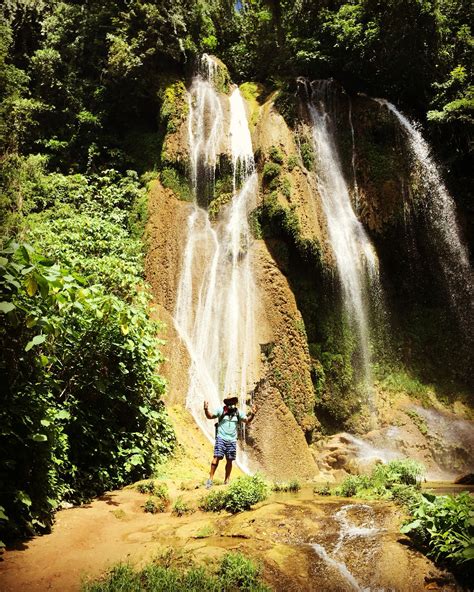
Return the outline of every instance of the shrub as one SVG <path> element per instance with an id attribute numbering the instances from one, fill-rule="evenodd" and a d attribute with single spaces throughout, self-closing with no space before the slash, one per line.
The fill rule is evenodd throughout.
<path id="1" fill-rule="evenodd" d="M 144 512 L 153 514 L 158 513 L 162 513 L 166 511 L 166 505 L 163 500 L 158 499 L 149 497 L 143 506 Z"/>
<path id="2" fill-rule="evenodd" d="M 277 164 L 282 165 L 284 161 L 284 157 L 283 154 L 279 148 L 275 146 L 271 146 L 270 150 L 269 151 L 269 156 L 270 160 Z"/>
<path id="3" fill-rule="evenodd" d="M 268 488 L 266 484 L 259 475 L 239 477 L 228 487 L 226 491 L 213 491 L 200 500 L 200 508 L 205 511 L 212 511 L 216 512 L 225 509 L 231 513 L 235 513 L 251 509 L 252 505 L 264 500 L 268 494 Z"/>
<path id="4" fill-rule="evenodd" d="M 137 491 L 140 493 L 154 494 L 155 492 L 155 486 L 154 481 L 150 480 L 149 481 L 145 481 L 138 484 L 136 486 Z"/>
<path id="5" fill-rule="evenodd" d="M 291 171 L 298 165 L 299 160 L 297 155 L 293 154 L 288 157 L 287 164 L 288 171 L 292 172 Z"/>
<path id="6" fill-rule="evenodd" d="M 0 479 L 5 485 L 0 493 L 0 500 L 10 521 L 2 526 L 9 538 L 48 530 L 55 510 L 62 500 L 83 501 L 110 488 L 121 486 L 150 474 L 159 460 L 173 449 L 174 435 L 159 397 L 164 389 L 164 380 L 155 372 L 160 359 L 156 335 L 159 324 L 149 319 L 147 294 L 142 290 L 128 302 L 106 292 L 101 284 L 89 285 L 84 277 L 37 253 L 30 246 L 11 243 L 2 253 L 0 272 L 0 294 L 2 322 L 0 329 L 0 344 L 3 354 L 0 372 L 4 395 L 1 417 L 0 453 L 4 461 L 0 470 Z"/>
<path id="7" fill-rule="evenodd" d="M 409 522 L 402 526 L 401 532 L 407 534 L 431 557 L 438 561 L 443 561 L 452 566 L 468 565 L 472 572 L 474 559 L 474 525 L 473 521 L 474 511 L 474 500 L 468 492 L 464 492 L 456 496 L 437 496 L 425 493 L 421 494 L 418 499 L 418 503 L 412 506 L 411 511 L 412 516 Z"/>
<path id="8" fill-rule="evenodd" d="M 255 504 L 266 499 L 268 495 L 268 487 L 261 477 L 258 475 L 240 477 L 233 482 L 228 488 L 226 492 L 226 510 L 235 513 L 242 511 L 249 510 L 253 504 Z"/>
<path id="9" fill-rule="evenodd" d="M 310 171 L 314 168 L 314 151 L 312 145 L 308 142 L 303 142 L 300 146 L 300 151 L 302 160 L 305 167 L 307 169 Z"/>
<path id="10" fill-rule="evenodd" d="M 335 491 L 339 495 L 346 497 L 350 497 L 355 496 L 375 499 L 380 498 L 399 500 L 402 504 L 402 500 L 408 500 L 416 490 L 414 486 L 419 487 L 419 480 L 423 473 L 424 469 L 420 463 L 411 459 L 392 460 L 386 464 L 379 464 L 372 471 L 371 476 L 364 476 L 360 475 L 347 477 Z M 406 489 L 402 487 L 410 487 L 410 492 Z"/>
<path id="11" fill-rule="evenodd" d="M 173 506 L 173 508 L 172 513 L 179 517 L 180 517 L 186 514 L 194 512 L 194 509 L 189 506 L 188 505 L 183 499 L 181 495 L 180 497 L 178 497 Z"/>
<path id="12" fill-rule="evenodd" d="M 199 505 L 200 509 L 204 511 L 211 512 L 218 512 L 225 509 L 227 497 L 227 492 L 222 490 L 214 490 L 209 493 L 200 500 Z"/>
<path id="13" fill-rule="evenodd" d="M 281 171 L 281 165 L 271 162 L 267 162 L 264 166 L 263 171 L 263 178 L 264 182 L 268 184 L 273 180 L 280 175 Z"/>
<path id="14" fill-rule="evenodd" d="M 372 473 L 372 479 L 376 484 L 390 487 L 394 484 L 417 485 L 424 472 L 424 468 L 422 464 L 412 459 L 391 460 L 388 464 L 380 464 L 375 467 Z"/>
<path id="15" fill-rule="evenodd" d="M 268 590 L 268 588 L 257 581 L 261 573 L 261 567 L 257 565 L 252 561 L 239 553 L 228 553 L 223 558 L 220 569 L 220 579 L 225 590 L 231 590 L 234 588 L 255 592 Z"/>

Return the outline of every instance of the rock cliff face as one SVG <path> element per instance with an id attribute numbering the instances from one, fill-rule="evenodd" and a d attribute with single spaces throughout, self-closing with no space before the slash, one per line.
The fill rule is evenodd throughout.
<path id="1" fill-rule="evenodd" d="M 254 209 L 249 215 L 253 236 L 249 252 L 258 293 L 254 331 L 261 350 L 251 363 L 257 384 L 253 395 L 260 408 L 253 426 L 247 431 L 251 464 L 278 478 L 335 474 L 340 476 L 360 470 L 361 449 L 350 437 L 325 446 L 320 436 L 344 430 L 365 436 L 365 442 L 379 452 L 379 458 L 395 453 L 422 459 L 433 474 L 447 474 L 441 437 L 415 405 L 436 406 L 442 414 L 453 412 L 457 387 L 450 389 L 450 402 L 443 407 L 434 392 L 428 397 L 412 388 L 414 377 L 401 403 L 399 391 L 385 385 L 404 377 L 437 375 L 430 359 L 447 349 L 441 342 L 423 360 L 419 355 L 424 346 L 424 331 L 413 325 L 431 314 L 422 289 L 418 295 L 410 294 L 409 283 L 420 270 L 411 250 L 409 235 L 419 232 L 426 247 L 426 233 L 417 227 L 422 200 L 417 189 L 419 180 L 405 136 L 393 115 L 377 101 L 362 95 L 350 97 L 339 86 L 334 93 L 334 139 L 355 214 L 370 235 L 378 256 L 384 294 L 378 294 L 391 312 L 383 318 L 370 311 L 373 328 L 370 345 L 377 374 L 373 378 L 374 408 L 370 413 L 356 380 L 357 348 L 341 303 L 341 292 L 317 179 L 317 155 L 311 137 L 311 123 L 307 107 L 298 93 L 269 92 L 260 85 L 247 82 L 240 87 L 245 101 L 258 175 L 258 193 Z M 188 128 L 189 98 L 184 81 L 174 80 L 163 91 L 162 123 L 165 129 L 161 159 L 160 180 L 151 184 L 148 235 L 147 277 L 167 326 L 164 373 L 169 381 L 169 403 L 186 405 L 189 353 L 174 328 L 176 298 L 186 240 L 187 222 L 192 206 Z M 217 150 L 217 164 L 212 195 L 202 206 L 208 209 L 210 221 L 218 221 L 232 199 L 232 166 L 229 143 L 223 140 Z M 217 62 L 223 128 L 228 129 L 230 118 L 228 95 L 232 88 L 224 64 Z M 459 443 L 455 472 L 471 469 L 465 447 Z M 468 403 L 463 409 L 466 430 L 473 430 Z M 437 282 L 430 269 L 423 284 L 427 291 Z M 441 335 L 430 325 L 426 334 Z M 443 303 L 439 297 L 434 308 L 441 310 Z M 369 419 L 376 413 L 376 430 Z M 318 442 L 311 455 L 310 442 Z M 449 453 L 457 448 L 453 440 Z"/>

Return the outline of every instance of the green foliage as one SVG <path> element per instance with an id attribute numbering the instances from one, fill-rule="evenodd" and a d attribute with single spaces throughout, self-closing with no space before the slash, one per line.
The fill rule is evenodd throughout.
<path id="1" fill-rule="evenodd" d="M 274 162 L 268 162 L 264 164 L 263 173 L 263 179 L 265 183 L 269 183 L 280 175 L 281 171 L 281 166 Z"/>
<path id="2" fill-rule="evenodd" d="M 316 486 L 313 488 L 313 492 L 317 495 L 326 496 L 330 496 L 331 494 L 331 490 L 328 482 L 327 484 L 323 486 Z"/>
<path id="3" fill-rule="evenodd" d="M 197 567 L 191 563 L 191 567 L 187 569 L 171 567 L 166 559 L 149 564 L 136 573 L 129 564 L 120 564 L 112 568 L 105 577 L 95 582 L 89 582 L 83 585 L 82 592 L 179 592 L 185 590 L 192 592 L 219 592 L 224 590 L 233 591 L 241 590 L 247 592 L 270 592 L 270 588 L 261 582 L 261 568 L 252 561 L 239 553 L 227 553 L 213 572 L 208 568 Z"/>
<path id="4" fill-rule="evenodd" d="M 314 151 L 312 146 L 310 142 L 305 141 L 300 144 L 300 152 L 302 161 L 306 169 L 310 171 L 314 168 Z"/>
<path id="5" fill-rule="evenodd" d="M 227 553 L 224 557 L 221 563 L 220 570 L 220 577 L 223 589 L 231 589 L 244 590 L 254 592 L 264 592 L 270 589 L 258 581 L 261 571 L 261 567 L 256 565 L 254 562 L 239 553 Z"/>
<path id="6" fill-rule="evenodd" d="M 290 492 L 295 493 L 301 490 L 301 483 L 295 479 L 288 482 L 274 482 L 272 489 L 275 492 Z"/>
<path id="7" fill-rule="evenodd" d="M 405 412 L 412 420 L 415 424 L 419 430 L 421 434 L 426 436 L 428 433 L 428 428 L 425 419 L 418 414 L 415 410 L 411 409 L 407 410 L 405 410 Z"/>
<path id="8" fill-rule="evenodd" d="M 226 491 L 222 490 L 214 490 L 209 493 L 200 499 L 199 506 L 203 511 L 210 512 L 219 512 L 225 508 L 227 499 Z"/>
<path id="9" fill-rule="evenodd" d="M 453 567 L 461 566 L 472 573 L 474 565 L 474 524 L 473 520 L 474 512 L 474 500 L 468 492 L 464 492 L 456 496 L 436 496 L 425 493 L 421 495 L 418 504 L 412 507 L 410 521 L 401 527 L 401 532 L 409 535 L 427 554 L 435 560 L 444 562 Z"/>
<path id="10" fill-rule="evenodd" d="M 293 170 L 297 165 L 298 167 L 299 161 L 298 156 L 294 154 L 293 154 L 288 157 L 287 164 L 288 171 L 293 171 Z"/>
<path id="11" fill-rule="evenodd" d="M 181 124 L 187 118 L 188 108 L 186 88 L 182 80 L 175 80 L 165 85 L 163 89 L 160 89 L 159 96 L 161 100 L 160 117 L 161 122 L 165 129 L 166 133 L 172 133 L 176 132 Z"/>
<path id="12" fill-rule="evenodd" d="M 160 171 L 160 178 L 163 186 L 170 189 L 181 199 L 185 201 L 192 201 L 193 197 L 191 189 L 187 180 L 183 175 L 174 168 L 166 167 Z"/>
<path id="13" fill-rule="evenodd" d="M 160 500 L 166 503 L 169 501 L 169 494 L 167 485 L 164 483 L 157 483 L 153 480 L 148 480 L 138 483 L 136 486 L 137 491 L 141 493 L 145 493 L 150 494 L 154 496 Z"/>
<path id="14" fill-rule="evenodd" d="M 379 464 L 373 470 L 371 478 L 374 483 L 378 485 L 383 485 L 389 488 L 395 483 L 405 485 L 418 485 L 424 472 L 424 467 L 417 461 L 410 459 L 402 459 L 400 460 L 393 460 L 386 464 Z"/>
<path id="15" fill-rule="evenodd" d="M 158 513 L 162 513 L 166 511 L 166 504 L 163 500 L 154 498 L 153 497 L 149 497 L 143 506 L 145 513 L 151 513 L 153 514 Z"/>
<path id="16" fill-rule="evenodd" d="M 181 495 L 180 497 L 178 497 L 173 506 L 172 513 L 179 517 L 194 512 L 194 509 L 187 504 L 183 499 Z"/>
<path id="17" fill-rule="evenodd" d="M 408 503 L 417 498 L 421 478 L 424 472 L 424 467 L 419 463 L 411 459 L 392 460 L 386 464 L 379 464 L 374 468 L 369 476 L 363 475 L 348 476 L 335 490 L 335 494 L 347 497 L 355 496 L 368 499 L 393 499 L 403 504 Z"/>
<path id="18" fill-rule="evenodd" d="M 279 90 L 274 102 L 275 107 L 283 117 L 290 128 L 294 128 L 296 124 L 298 117 L 297 100 L 295 94 L 290 92 L 286 88 Z"/>
<path id="19" fill-rule="evenodd" d="M 4 320 L 0 329 L 0 343 L 4 354 L 0 368 L 5 397 L 0 413 L 2 426 L 0 449 L 5 460 L 0 475 L 2 483 L 8 484 L 1 492 L 1 501 L 9 517 L 8 536 L 48 529 L 54 512 L 61 500 L 81 501 L 108 489 L 144 477 L 162 457 L 173 449 L 174 436 L 159 398 L 164 389 L 164 381 L 155 371 L 161 357 L 157 349 L 156 333 L 159 325 L 148 318 L 148 298 L 144 292 L 137 293 L 130 304 L 105 291 L 102 285 L 89 285 L 84 278 L 36 252 L 29 246 L 10 242 L 0 256 L 0 298 Z"/>
<path id="20" fill-rule="evenodd" d="M 271 146 L 269 150 L 269 157 L 271 161 L 280 165 L 282 165 L 284 161 L 284 156 L 280 148 L 276 146 Z"/>
<path id="21" fill-rule="evenodd" d="M 233 482 L 225 491 L 212 491 L 200 500 L 200 508 L 205 511 L 210 511 L 217 512 L 224 509 L 232 513 L 236 513 L 248 510 L 255 504 L 266 499 L 268 492 L 268 487 L 260 476 L 256 474 L 257 475 L 240 477 Z"/>
<path id="22" fill-rule="evenodd" d="M 215 533 L 213 526 L 209 524 L 204 526 L 198 530 L 195 536 L 196 539 L 207 538 L 213 536 Z"/>

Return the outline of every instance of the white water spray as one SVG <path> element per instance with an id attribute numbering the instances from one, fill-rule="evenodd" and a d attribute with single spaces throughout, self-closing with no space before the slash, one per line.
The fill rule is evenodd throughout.
<path id="1" fill-rule="evenodd" d="M 474 309 L 474 288 L 473 275 L 467 250 L 460 237 L 459 229 L 456 218 L 455 205 L 443 182 L 439 171 L 430 154 L 430 149 L 416 125 L 412 124 L 394 105 L 383 99 L 374 99 L 381 105 L 387 108 L 396 117 L 407 134 L 410 148 L 419 169 L 419 175 L 426 204 L 428 217 L 428 222 L 433 230 L 439 247 L 439 253 L 442 271 L 445 278 L 451 302 L 460 317 L 462 328 L 468 331 L 472 324 Z"/>
<path id="2" fill-rule="evenodd" d="M 309 111 L 311 116 L 313 141 L 316 154 L 316 179 L 328 225 L 329 240 L 335 257 L 337 270 L 342 288 L 344 307 L 358 337 L 363 378 L 366 388 L 369 393 L 369 403 L 373 403 L 370 396 L 372 388 L 371 361 L 369 342 L 370 334 L 369 329 L 367 300 L 370 293 L 369 286 L 376 286 L 379 293 L 378 262 L 374 250 L 362 225 L 356 216 L 352 207 L 349 191 L 343 173 L 335 141 L 334 115 L 331 108 L 333 91 L 330 81 L 316 81 L 311 84 L 311 100 L 309 104 Z"/>
<path id="3" fill-rule="evenodd" d="M 211 411 L 220 406 L 224 396 L 231 393 L 239 396 L 240 407 L 245 410 L 248 391 L 257 378 L 254 361 L 259 359 L 259 350 L 254 331 L 254 318 L 256 290 L 252 272 L 250 228 L 248 222 L 248 214 L 255 206 L 257 190 L 257 175 L 255 169 L 251 139 L 243 100 L 237 87 L 228 99 L 219 97 L 213 86 L 214 66 L 208 66 L 205 78 L 201 72 L 195 79 L 190 91 L 189 138 L 192 171 L 191 178 L 195 195 L 195 203 L 189 216 L 187 241 L 184 253 L 175 314 L 176 326 L 188 349 L 191 359 L 187 405 L 201 429 L 212 440 L 214 436 L 214 426 L 203 414 L 203 401 L 209 401 Z M 230 146 L 233 170 L 233 193 L 231 202 L 222 208 L 215 226 L 211 224 L 207 211 L 199 206 L 207 202 L 199 200 L 203 177 L 208 185 L 204 187 L 208 202 L 214 197 L 214 181 L 217 158 L 224 143 Z M 223 129 L 221 100 L 229 100 L 230 126 L 226 137 Z M 241 466 L 246 461 L 240 456 Z M 206 57 L 205 62 L 213 59 Z"/>

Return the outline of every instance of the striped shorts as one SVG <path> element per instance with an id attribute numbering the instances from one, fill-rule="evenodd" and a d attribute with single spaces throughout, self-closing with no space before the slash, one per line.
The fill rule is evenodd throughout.
<path id="1" fill-rule="evenodd" d="M 225 456 L 229 460 L 236 460 L 236 451 L 237 441 L 228 441 L 223 439 L 218 435 L 215 442 L 214 452 L 214 456 L 221 460 Z"/>

